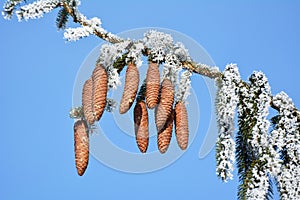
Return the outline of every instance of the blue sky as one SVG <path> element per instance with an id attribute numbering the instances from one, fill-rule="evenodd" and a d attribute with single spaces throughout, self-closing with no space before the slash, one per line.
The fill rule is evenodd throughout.
<path id="1" fill-rule="evenodd" d="M 83 177 L 78 177 L 74 166 L 73 143 L 73 120 L 69 119 L 68 112 L 72 105 L 73 86 L 79 67 L 91 50 L 102 41 L 92 36 L 74 43 L 65 43 L 62 32 L 58 32 L 55 26 L 56 11 L 41 19 L 18 23 L 15 16 L 10 22 L 0 18 L 1 68 L 0 78 L 1 104 L 1 135 L 0 156 L 2 160 L 0 167 L 0 199 L 10 200 L 21 199 L 130 199 L 180 199 L 236 199 L 238 180 L 236 174 L 233 181 L 224 184 L 215 176 L 215 167 L 214 150 L 204 158 L 199 160 L 198 154 L 209 122 L 209 108 L 205 108 L 210 101 L 206 94 L 206 89 L 202 77 L 194 75 L 192 85 L 196 91 L 201 113 L 201 119 L 195 140 L 183 156 L 167 168 L 146 174 L 135 174 L 120 172 L 107 167 L 91 156 L 89 166 Z M 254 69 L 263 71 L 269 79 L 273 95 L 283 90 L 291 97 L 298 108 L 300 107 L 299 79 L 300 25 L 300 4 L 289 0 L 284 3 L 272 1 L 238 3 L 233 1 L 209 2 L 185 0 L 180 2 L 152 0 L 154 1 L 122 1 L 82 2 L 80 10 L 89 17 L 97 16 L 102 19 L 103 27 L 114 33 L 118 33 L 131 29 L 145 27 L 161 27 L 175 30 L 188 35 L 205 48 L 216 64 L 222 71 L 227 63 L 238 63 L 242 79 L 247 79 Z M 120 130 L 111 124 L 107 124 L 115 134 Z M 108 123 L 109 113 L 104 115 Z"/>

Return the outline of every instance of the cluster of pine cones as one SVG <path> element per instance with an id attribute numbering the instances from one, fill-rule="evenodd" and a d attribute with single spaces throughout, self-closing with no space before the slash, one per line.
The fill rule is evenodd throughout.
<path id="1" fill-rule="evenodd" d="M 149 140 L 149 134 L 148 129 L 149 125 L 148 118 L 148 109 L 155 109 L 155 120 L 157 131 L 157 143 L 159 151 L 164 154 L 167 150 L 172 136 L 173 121 L 175 125 L 175 133 L 178 145 L 183 150 L 187 149 L 189 135 L 188 130 L 188 117 L 185 103 L 181 101 L 176 102 L 174 107 L 174 98 L 175 92 L 174 85 L 170 79 L 165 78 L 161 81 L 160 79 L 159 64 L 150 61 L 144 83 L 139 89 L 139 72 L 137 66 L 131 62 L 127 66 L 124 90 L 120 103 L 119 111 L 121 115 L 128 111 L 136 100 L 134 108 L 134 124 L 136 140 L 139 149 L 143 154 L 147 151 Z M 77 171 L 80 176 L 84 173 L 88 165 L 89 153 L 89 127 L 101 118 L 106 106 L 106 102 L 108 78 L 106 69 L 98 63 L 95 68 L 91 76 L 84 84 L 82 92 L 82 103 L 83 117 L 75 122 L 74 126 L 75 152 L 75 159 Z"/>

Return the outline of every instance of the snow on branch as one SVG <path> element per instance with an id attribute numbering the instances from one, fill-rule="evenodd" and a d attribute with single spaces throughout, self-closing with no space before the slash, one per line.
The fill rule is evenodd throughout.
<path id="1" fill-rule="evenodd" d="M 234 167 L 235 155 L 235 143 L 233 138 L 234 132 L 234 120 L 235 112 L 239 99 L 237 93 L 238 88 L 237 85 L 240 81 L 240 77 L 237 66 L 234 64 L 228 64 L 223 73 L 223 77 L 218 80 L 219 84 L 219 87 L 217 95 L 216 103 L 217 115 L 217 119 L 219 131 L 219 135 L 217 141 L 216 153 L 217 165 L 216 172 L 219 177 L 225 182 L 233 178 L 232 172 Z"/>
<path id="2" fill-rule="evenodd" d="M 285 200 L 292 199 L 300 199 L 300 167 L 299 169 L 300 161 L 300 128 L 299 123 L 297 120 L 297 114 L 295 111 L 295 107 L 292 101 L 286 93 L 282 92 L 273 97 L 273 105 L 279 108 L 279 114 L 277 117 L 274 129 L 271 133 L 272 137 L 273 145 L 276 146 L 277 151 L 280 155 L 281 158 L 283 158 L 281 168 L 278 172 L 277 179 L 279 192 L 280 192 L 281 199 Z"/>
<path id="3" fill-rule="evenodd" d="M 15 9 L 16 9 L 17 6 L 21 4 L 24 0 L 10 0 L 6 1 L 3 7 L 2 15 L 3 15 L 5 19 L 11 19 Z"/>
<path id="4" fill-rule="evenodd" d="M 181 64 L 176 55 L 171 52 L 167 54 L 166 54 L 164 59 L 165 61 L 164 67 L 162 73 L 162 79 L 168 78 L 167 79 L 171 80 L 174 85 L 177 85 L 178 81 L 178 77 L 179 73 L 180 72 L 182 68 L 181 69 Z"/>
<path id="5" fill-rule="evenodd" d="M 181 75 L 180 81 L 178 87 L 178 88 L 175 93 L 176 101 L 179 102 L 179 101 L 186 102 L 186 100 L 190 94 L 191 85 L 191 81 L 190 78 L 192 74 L 190 71 L 186 70 Z"/>
<path id="6" fill-rule="evenodd" d="M 140 67 L 142 64 L 142 53 L 145 48 L 143 43 L 141 42 L 143 41 L 138 41 L 134 43 L 129 50 L 129 52 L 128 53 L 125 61 L 126 63 L 131 62 L 135 63 L 137 67 Z"/>
<path id="7" fill-rule="evenodd" d="M 249 174 L 247 178 L 252 180 L 247 182 L 248 184 L 246 195 L 246 199 L 249 200 L 262 200 L 266 199 L 267 195 L 267 191 L 269 190 L 270 185 L 269 176 L 268 178 L 268 173 L 262 166 L 261 168 L 262 164 L 261 162 L 254 162 L 250 170 Z"/>
<path id="8" fill-rule="evenodd" d="M 89 20 L 85 19 L 85 21 L 87 25 L 85 26 L 80 27 L 76 28 L 69 28 L 65 30 L 64 37 L 67 41 L 76 41 L 82 38 L 87 37 L 93 34 L 94 34 L 94 30 L 97 28 L 100 28 L 101 24 L 101 20 L 98 18 L 95 17 Z"/>
<path id="9" fill-rule="evenodd" d="M 262 72 L 254 72 L 249 79 L 251 84 L 250 85 L 249 98 L 255 97 L 253 100 L 253 105 L 256 112 L 254 113 L 253 118 L 256 122 L 252 130 L 252 138 L 249 139 L 250 144 L 257 155 L 261 155 L 267 152 L 264 152 L 264 148 L 267 148 L 268 144 L 268 132 L 270 125 L 270 123 L 267 117 L 269 113 L 269 109 L 271 100 L 271 90 L 267 79 Z"/>
<path id="10" fill-rule="evenodd" d="M 97 62 L 103 66 L 106 70 L 108 75 L 108 87 L 111 88 L 116 89 L 121 83 L 118 71 L 118 69 L 114 67 L 114 65 L 115 61 L 123 55 L 127 49 L 131 42 L 129 41 L 124 41 L 124 42 L 113 44 L 103 44 L 100 50 L 100 54 Z"/>
<path id="11" fill-rule="evenodd" d="M 239 117 L 239 130 L 237 138 L 237 150 L 238 166 L 240 174 L 240 180 L 242 183 L 240 186 L 240 192 L 239 194 L 240 198 L 255 199 L 265 199 L 268 195 L 270 185 L 269 176 L 272 166 L 270 166 L 271 161 L 277 157 L 269 153 L 273 145 L 270 145 L 268 132 L 270 125 L 270 123 L 267 118 L 271 100 L 271 90 L 267 79 L 262 72 L 253 72 L 249 79 L 251 84 L 249 84 L 242 82 L 240 84 L 239 94 L 240 98 L 238 109 Z M 247 166 L 251 164 L 251 167 Z"/>
<path id="12" fill-rule="evenodd" d="M 19 10 L 16 11 L 16 15 L 17 15 L 19 21 L 23 20 L 24 19 L 26 20 L 31 19 L 42 18 L 45 13 L 49 13 L 51 11 L 55 8 L 59 6 L 60 5 L 58 5 L 60 1 L 58 0 L 41 0 L 39 1 L 33 2 L 33 3 L 22 6 Z"/>
<path id="13" fill-rule="evenodd" d="M 144 43 L 146 47 L 150 49 L 150 55 L 153 62 L 163 62 L 166 55 L 173 46 L 173 39 L 171 35 L 169 34 L 164 33 L 156 31 L 157 30 L 150 30 L 144 34 Z"/>

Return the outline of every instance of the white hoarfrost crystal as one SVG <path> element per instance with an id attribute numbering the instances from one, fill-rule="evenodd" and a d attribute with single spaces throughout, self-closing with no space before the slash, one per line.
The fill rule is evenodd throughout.
<path id="1" fill-rule="evenodd" d="M 281 200 L 299 200 L 300 198 L 300 170 L 299 165 L 292 164 L 288 163 L 282 167 L 281 172 L 278 176 L 277 179 Z"/>
<path id="2" fill-rule="evenodd" d="M 178 85 L 178 88 L 175 93 L 176 100 L 177 102 L 180 101 L 186 102 L 186 100 L 190 94 L 191 85 L 191 81 L 190 78 L 192 74 L 192 72 L 188 71 L 184 71 L 181 75 L 180 81 Z"/>
<path id="3" fill-rule="evenodd" d="M 216 154 L 217 164 L 216 173 L 223 181 L 227 181 L 233 178 L 232 172 L 234 167 L 235 157 L 235 143 L 233 138 L 234 130 L 234 120 L 235 112 L 239 98 L 237 92 L 238 88 L 237 85 L 240 81 L 240 77 L 237 66 L 234 64 L 230 64 L 226 66 L 223 74 L 224 76 L 219 79 L 219 88 L 216 101 L 217 117 L 219 131 L 219 135 L 217 141 L 217 156 Z"/>
<path id="4" fill-rule="evenodd" d="M 130 41 L 126 41 L 115 44 L 103 44 L 100 50 L 100 55 L 97 62 L 100 63 L 104 68 L 105 66 L 108 76 L 108 87 L 111 88 L 116 89 L 121 83 L 119 75 L 116 68 L 113 66 L 114 62 L 124 54 L 124 52 L 130 43 Z"/>
<path id="5" fill-rule="evenodd" d="M 5 19 L 11 19 L 16 6 L 23 2 L 23 0 L 10 0 L 6 1 L 3 7 L 2 15 L 3 15 Z"/>
<path id="6" fill-rule="evenodd" d="M 75 28 L 67 28 L 64 33 L 64 38 L 68 41 L 76 41 L 82 38 L 90 36 L 90 35 L 95 33 L 94 32 L 95 29 L 100 27 L 101 25 L 101 21 L 100 19 L 95 17 L 89 20 L 88 20 L 83 16 L 80 17 L 85 21 L 87 25 Z"/>
<path id="7" fill-rule="evenodd" d="M 248 186 L 246 192 L 246 196 L 247 200 L 265 200 L 267 195 L 268 190 L 270 185 L 269 178 L 267 172 L 264 170 L 259 169 L 259 164 L 255 164 L 251 172 L 252 176 L 250 181 L 248 182 Z"/>
<path id="8" fill-rule="evenodd" d="M 173 39 L 171 35 L 153 30 L 150 30 L 144 34 L 144 38 L 143 40 L 146 47 L 149 48 L 151 56 L 152 56 L 152 61 L 156 62 L 160 62 L 164 61 L 164 58 L 167 53 L 173 48 Z"/>
<path id="9" fill-rule="evenodd" d="M 117 105 L 117 103 L 114 99 L 110 98 L 107 98 L 106 103 L 105 111 L 106 110 L 108 112 L 112 112 L 116 109 Z"/>
<path id="10" fill-rule="evenodd" d="M 297 116 L 295 112 L 295 107 L 292 101 L 286 93 L 282 92 L 273 97 L 273 105 L 279 109 L 279 113 L 278 120 L 273 131 L 272 130 L 271 135 L 273 146 L 276 146 L 277 153 L 283 157 L 283 161 L 277 163 L 281 164 L 280 169 L 276 172 L 279 191 L 282 199 L 286 200 L 295 199 L 300 199 L 300 167 L 299 169 L 300 161 L 300 140 L 299 123 L 297 120 Z"/>
<path id="11" fill-rule="evenodd" d="M 253 117 L 257 120 L 252 130 L 252 138 L 249 142 L 256 154 L 257 155 L 262 155 L 267 153 L 268 143 L 268 132 L 270 127 L 270 123 L 267 117 L 269 113 L 269 109 L 271 100 L 271 90 L 267 79 L 262 72 L 255 72 L 251 75 L 250 80 L 251 84 L 250 85 L 249 95 L 255 97 L 253 100 L 253 104 L 256 105 L 256 112 Z"/>
<path id="12" fill-rule="evenodd" d="M 67 28 L 64 33 L 64 38 L 68 41 L 76 41 L 82 38 L 90 36 L 92 33 L 93 35 L 93 28 L 88 26 L 82 26 L 84 27 L 72 28 Z"/>
<path id="13" fill-rule="evenodd" d="M 70 118 L 77 119 L 83 118 L 84 114 L 83 113 L 82 107 L 80 105 L 79 107 L 75 107 L 70 110 L 69 114 Z"/>
<path id="14" fill-rule="evenodd" d="M 132 61 L 137 65 L 135 66 L 140 67 L 142 64 L 142 52 L 144 49 L 145 48 L 143 43 L 141 42 L 136 42 L 138 43 L 134 43 L 129 50 L 126 60 L 126 64 L 128 61 Z"/>
<path id="15" fill-rule="evenodd" d="M 24 6 L 20 7 L 20 10 L 16 11 L 16 15 L 17 15 L 19 21 L 21 21 L 23 19 L 27 20 L 30 19 L 34 19 L 43 17 L 43 14 L 47 13 L 51 11 L 58 6 L 58 5 L 60 1 L 58 0 L 40 0 Z"/>
<path id="16" fill-rule="evenodd" d="M 162 73 L 162 79 L 170 79 L 172 83 L 176 86 L 178 82 L 178 77 L 179 73 L 182 69 L 181 63 L 180 62 L 177 57 L 177 56 L 172 53 L 168 53 L 165 57 L 165 62 Z"/>
<path id="17" fill-rule="evenodd" d="M 191 61 L 191 59 L 189 55 L 188 49 L 186 49 L 184 45 L 182 44 L 184 43 L 178 42 L 177 42 L 174 47 L 174 53 L 180 61 L 184 62 L 185 61 Z"/>
<path id="18" fill-rule="evenodd" d="M 271 144 L 269 134 L 270 123 L 267 118 L 269 113 L 269 109 L 271 101 L 271 90 L 267 79 L 262 72 L 253 72 L 249 79 L 250 83 L 249 88 L 244 86 L 240 86 L 240 97 L 241 103 L 238 110 L 240 116 L 245 116 L 238 119 L 245 122 L 241 124 L 251 124 L 249 130 L 249 136 L 247 143 L 249 143 L 249 147 L 253 153 L 254 157 L 252 158 L 252 162 L 256 162 L 251 171 L 252 176 L 247 182 L 248 186 L 246 192 L 247 199 L 265 199 L 268 193 L 269 185 L 269 174 L 271 174 L 278 169 L 278 165 L 271 166 L 272 161 L 279 159 Z"/>

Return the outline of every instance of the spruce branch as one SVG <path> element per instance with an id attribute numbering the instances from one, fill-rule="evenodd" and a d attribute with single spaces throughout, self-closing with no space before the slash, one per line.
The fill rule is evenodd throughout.
<path id="1" fill-rule="evenodd" d="M 53 9 L 58 7 L 63 8 L 68 15 L 72 17 L 74 22 L 80 24 L 81 26 L 86 28 L 90 31 L 88 35 L 93 34 L 102 39 L 108 42 L 114 44 L 126 41 L 124 39 L 116 35 L 109 32 L 101 27 L 100 28 L 100 23 L 96 25 L 90 22 L 94 20 L 88 20 L 84 15 L 80 13 L 78 9 L 79 1 L 71 0 L 50 0 L 45 2 L 52 6 L 48 6 L 42 7 L 44 12 L 49 12 Z M 205 64 L 201 63 L 194 62 L 191 57 L 185 59 L 181 59 L 181 67 L 190 71 L 196 74 L 202 75 L 208 77 L 212 79 L 216 79 L 224 76 L 217 66 L 209 66 Z M 6 19 L 10 18 L 13 12 L 19 4 L 26 0 L 7 0 L 4 6 L 4 9 L 2 13 Z M 168 46 L 174 41 L 167 36 L 162 35 L 160 38 L 166 40 L 162 43 Z M 29 10 L 21 7 L 17 14 L 21 20 L 24 18 L 24 11 Z M 152 51 L 152 53 L 156 51 L 156 55 L 159 56 L 162 49 L 158 44 Z M 143 53 L 146 56 L 150 55 L 151 53 L 148 47 L 147 44 L 144 48 Z M 297 117 L 297 121 L 300 122 L 300 111 L 296 108 L 294 108 L 294 112 Z M 278 111 L 281 109 L 278 106 L 274 105 L 272 100 L 273 98 L 271 95 L 271 101 L 270 103 L 272 108 Z M 40 12 L 32 17 L 28 17 L 28 19 L 31 18 L 41 17 L 43 13 Z M 38 1 L 32 4 L 28 4 L 30 8 L 34 7 L 31 5 L 37 5 L 41 4 L 41 1 Z M 123 67 L 120 67 L 123 65 L 118 65 L 118 72 L 120 72 Z M 159 62 L 165 60 L 161 58 L 157 58 Z M 148 35 L 147 37 L 151 39 L 151 36 Z M 177 43 L 177 47 L 181 45 Z M 185 57 L 184 53 L 183 57 Z M 182 57 L 182 55 L 178 56 Z"/>
<path id="2" fill-rule="evenodd" d="M 70 18 L 81 26 L 74 28 L 69 28 L 65 30 L 64 37 L 69 41 L 75 41 L 88 36 L 94 35 L 108 42 L 102 46 L 97 64 L 101 65 L 105 70 L 108 77 L 107 86 L 115 89 L 120 83 L 119 74 L 128 63 L 133 63 L 138 67 L 142 64 L 141 55 L 147 56 L 150 61 L 164 65 L 162 77 L 170 80 L 178 89 L 176 96 L 177 101 L 185 101 L 190 87 L 190 77 L 192 73 L 198 74 L 215 80 L 220 85 L 216 101 L 217 112 L 218 116 L 219 134 L 216 147 L 217 174 L 224 182 L 231 178 L 236 154 L 237 165 L 240 183 L 238 195 L 238 199 L 267 199 L 272 198 L 271 178 L 275 178 L 281 199 L 300 199 L 300 117 L 300 112 L 285 93 L 281 93 L 273 97 L 266 77 L 260 72 L 254 72 L 249 79 L 249 83 L 240 79 L 237 66 L 229 64 L 222 73 L 218 68 L 194 62 L 181 42 L 175 44 L 171 35 L 153 30 L 146 32 L 143 39 L 138 41 L 126 40 L 105 30 L 100 19 L 96 17 L 89 19 L 77 10 L 80 4 L 80 0 L 41 0 L 21 6 L 25 0 L 7 0 L 2 13 L 5 19 L 10 19 L 15 11 L 19 21 L 38 18 L 55 9 L 60 8 L 56 22 L 58 29 L 65 29 Z M 278 115 L 273 118 L 274 128 L 269 135 L 268 131 L 270 124 L 267 118 L 269 106 L 278 111 Z M 75 107 L 69 113 L 71 118 L 80 119 L 84 118 L 83 107 Z M 235 109 L 238 104 L 238 124 L 239 128 L 236 139 L 236 146 L 234 139 L 234 123 Z M 105 109 L 110 113 L 116 106 L 116 102 L 112 99 L 107 99 Z M 145 100 L 145 81 L 138 94 L 137 101 Z M 183 69 L 187 70 L 182 75 L 180 83 L 178 80 L 179 72 Z"/>
<path id="3" fill-rule="evenodd" d="M 3 15 L 5 19 L 11 19 L 14 12 L 16 8 L 17 7 L 23 2 L 26 0 L 9 0 L 7 1 L 6 1 L 3 7 L 2 15 Z"/>
<path id="4" fill-rule="evenodd" d="M 57 19 L 56 20 L 56 24 L 58 29 L 64 29 L 66 28 L 69 16 L 69 15 L 65 9 L 63 8 L 61 8 L 58 13 Z"/>

